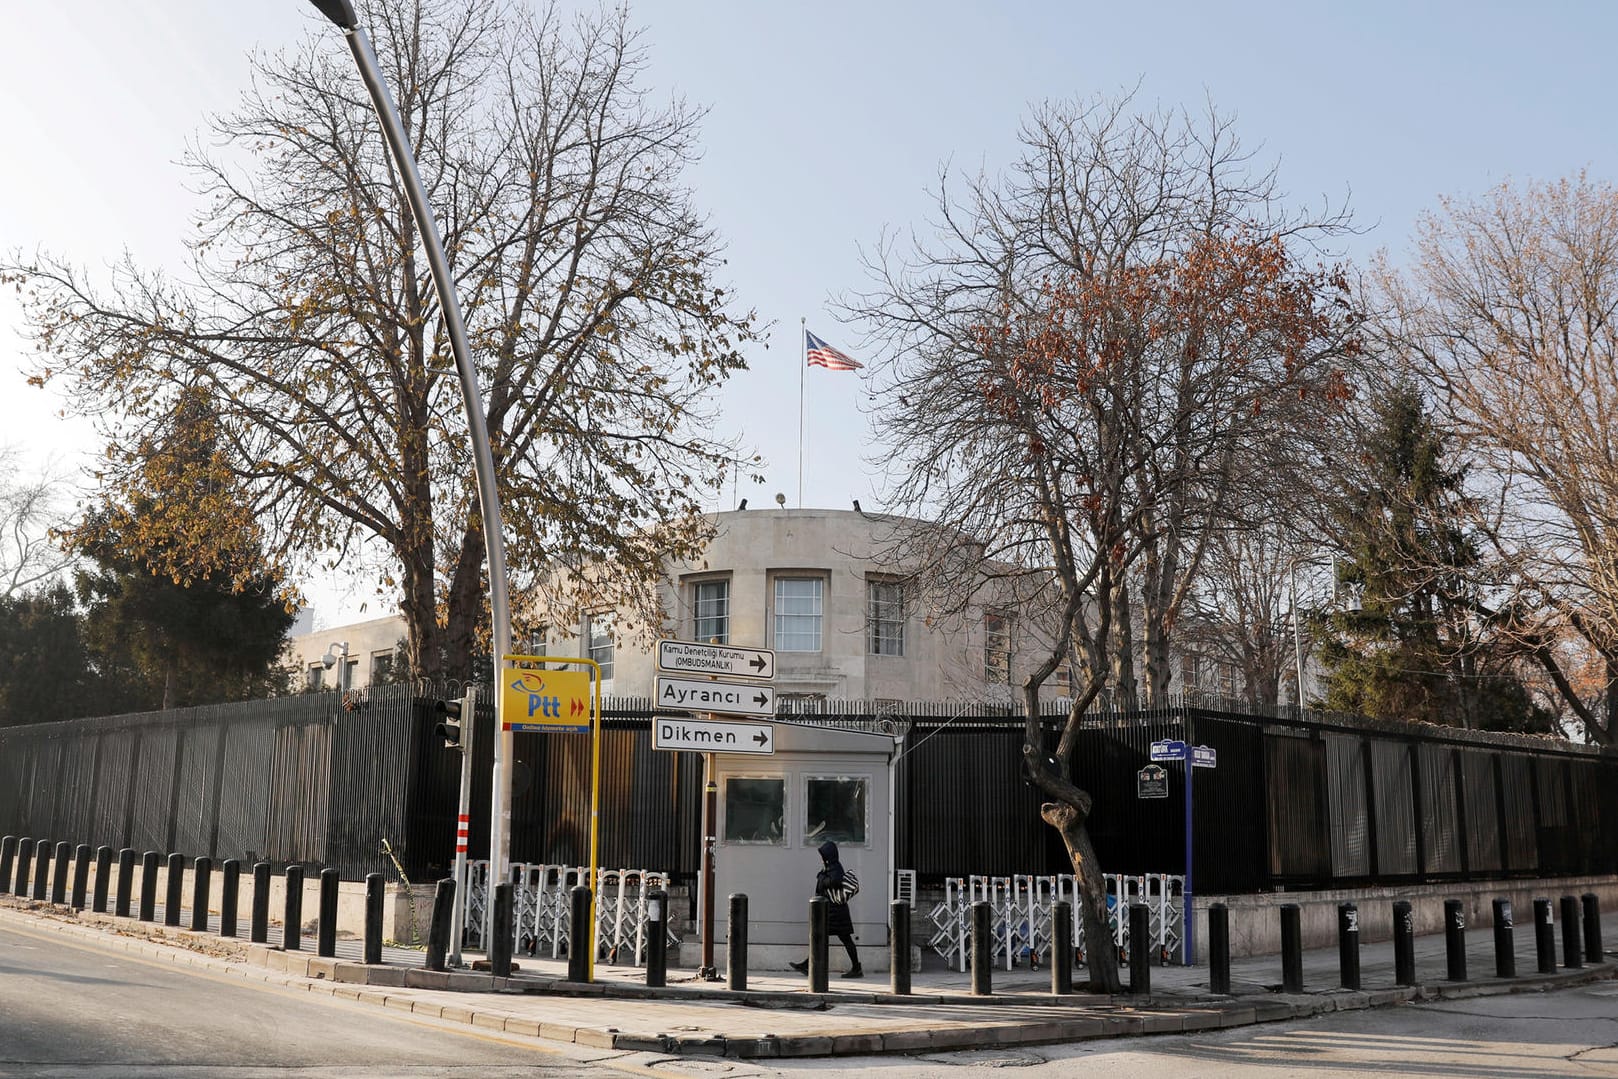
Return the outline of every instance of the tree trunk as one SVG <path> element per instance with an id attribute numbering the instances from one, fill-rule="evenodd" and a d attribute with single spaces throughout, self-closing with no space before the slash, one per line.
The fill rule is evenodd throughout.
<path id="1" fill-rule="evenodd" d="M 1111 667 L 1112 675 L 1110 681 L 1114 691 L 1116 708 L 1134 711 L 1138 706 L 1138 686 L 1134 663 L 1133 623 L 1130 602 L 1131 598 L 1127 574 L 1120 572 L 1115 578 L 1112 587 L 1113 629 Z"/>
<path id="2" fill-rule="evenodd" d="M 1041 817 L 1059 832 L 1069 855 L 1078 884 L 1084 931 L 1085 961 L 1090 974 L 1089 989 L 1093 992 L 1114 994 L 1122 991 L 1117 952 L 1108 918 L 1105 883 L 1101 867 L 1088 834 L 1085 815 L 1073 806 L 1057 802 L 1043 803 Z"/>

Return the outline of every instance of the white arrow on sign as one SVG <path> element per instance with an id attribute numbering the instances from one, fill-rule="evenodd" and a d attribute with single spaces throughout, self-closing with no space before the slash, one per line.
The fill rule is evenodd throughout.
<path id="1" fill-rule="evenodd" d="M 677 719 L 658 716 L 653 719 L 654 749 L 719 753 L 771 754 L 775 752 L 773 724 L 729 721 Z"/>
<path id="2" fill-rule="evenodd" d="M 658 647 L 657 666 L 659 670 L 766 679 L 773 679 L 775 661 L 774 652 L 768 649 L 735 647 L 674 640 L 661 640 Z"/>
<path id="3" fill-rule="evenodd" d="M 656 708 L 740 715 L 774 716 L 776 710 L 775 695 L 772 687 L 764 684 L 715 681 L 661 676 L 657 677 L 657 695 L 655 703 Z"/>

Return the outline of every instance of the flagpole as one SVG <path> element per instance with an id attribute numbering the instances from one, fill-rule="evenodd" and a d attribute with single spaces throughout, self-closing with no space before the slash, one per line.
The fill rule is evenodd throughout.
<path id="1" fill-rule="evenodd" d="M 804 420 L 805 411 L 804 400 L 805 369 L 807 365 L 807 342 L 806 317 L 801 317 L 800 322 L 800 358 L 799 362 L 800 372 L 800 424 L 798 448 L 798 496 L 797 503 L 800 509 L 803 508 L 803 466 Z"/>

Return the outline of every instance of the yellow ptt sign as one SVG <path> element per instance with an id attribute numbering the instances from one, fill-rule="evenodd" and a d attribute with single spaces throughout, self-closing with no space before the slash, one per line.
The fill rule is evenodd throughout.
<path id="1" fill-rule="evenodd" d="M 503 729 L 516 732 L 533 731 L 555 733 L 589 731 L 593 705 L 592 680 L 590 671 L 556 671 L 507 668 L 501 671 L 500 721 Z"/>

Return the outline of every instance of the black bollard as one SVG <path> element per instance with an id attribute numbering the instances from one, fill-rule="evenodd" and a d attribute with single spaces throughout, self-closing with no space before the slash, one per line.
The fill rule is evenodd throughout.
<path id="1" fill-rule="evenodd" d="M 509 880 L 494 887 L 491 929 L 492 937 L 488 951 L 492 974 L 498 977 L 511 977 L 514 945 L 514 888 Z M 573 927 L 584 926 L 585 930 L 581 945 L 576 929 L 569 948 L 569 980 L 589 981 L 588 959 L 591 936 L 589 929 L 590 889 L 582 885 L 574 887 L 572 896 Z M 583 965 L 579 978 L 572 977 L 575 958 Z M 580 918 L 580 892 L 583 899 L 583 914 Z"/>
<path id="2" fill-rule="evenodd" d="M 1468 976 L 1465 943 L 1466 920 L 1463 903 L 1457 899 L 1444 900 L 1444 911 L 1447 977 L 1451 981 L 1466 981 Z"/>
<path id="3" fill-rule="evenodd" d="M 902 900 L 893 900 L 890 905 L 890 990 L 895 995 L 908 995 L 912 992 L 911 979 L 911 943 L 910 904 Z"/>
<path id="4" fill-rule="evenodd" d="M 10 892 L 12 885 L 13 875 L 17 851 L 18 836 L 7 835 L 0 839 L 0 893 Z"/>
<path id="5" fill-rule="evenodd" d="M 1514 925 L 1512 903 L 1503 897 L 1492 900 L 1493 932 L 1495 955 L 1496 976 L 1500 978 L 1515 978 Z"/>
<path id="6" fill-rule="evenodd" d="M 1064 900 L 1054 904 L 1052 910 L 1052 953 L 1050 967 L 1052 993 L 1058 995 L 1070 994 L 1073 989 L 1073 960 L 1072 905 Z M 909 984 L 907 961 L 906 992 Z"/>
<path id="7" fill-rule="evenodd" d="M 207 932 L 209 924 L 212 863 L 208 856 L 199 856 L 193 862 L 193 888 L 191 930 L 195 932 Z"/>
<path id="8" fill-rule="evenodd" d="M 591 891 L 585 884 L 574 885 L 570 893 L 570 937 L 567 980 L 577 982 L 589 982 L 589 958 L 593 935 L 590 921 L 591 901 Z"/>
<path id="9" fill-rule="evenodd" d="M 239 897 L 241 862 L 236 859 L 226 859 L 222 864 L 220 936 L 234 938 L 237 934 L 237 924 Z"/>
<path id="10" fill-rule="evenodd" d="M 1598 895 L 1591 893 L 1584 893 L 1581 897 L 1583 916 L 1583 931 L 1585 947 L 1585 957 L 1589 962 L 1600 963 L 1605 958 L 1601 936 Z"/>
<path id="11" fill-rule="evenodd" d="M 303 867 L 299 865 L 290 865 L 286 868 L 284 881 L 285 889 L 283 929 L 283 949 L 289 951 L 301 950 L 303 883 Z"/>
<path id="12" fill-rule="evenodd" d="M 1551 904 L 1549 898 L 1537 898 L 1533 901 L 1534 906 L 1536 953 L 1538 972 L 1543 974 L 1554 973 L 1556 969 L 1554 920 Z"/>
<path id="13" fill-rule="evenodd" d="M 1227 996 L 1230 992 L 1230 967 L 1228 907 L 1222 903 L 1213 903 L 1208 910 L 1208 940 L 1210 979 L 1210 992 Z"/>
<path id="14" fill-rule="evenodd" d="M 157 852 L 149 850 L 142 854 L 141 887 L 139 902 L 139 921 L 155 922 L 156 891 L 159 856 Z"/>
<path id="15" fill-rule="evenodd" d="M 748 897 L 742 893 L 734 893 L 729 896 L 729 920 L 727 930 L 727 988 L 737 991 L 747 990 L 748 949 Z"/>
<path id="16" fill-rule="evenodd" d="M 1303 987 L 1301 944 L 1301 910 L 1297 904 L 1282 904 L 1279 909 L 1280 915 L 1283 983 L 1283 991 L 1289 993 L 1302 993 Z"/>
<path id="17" fill-rule="evenodd" d="M 1340 974 L 1340 986 L 1345 989 L 1357 990 L 1361 988 L 1360 957 L 1360 931 L 1357 907 L 1353 902 L 1343 902 L 1338 905 L 1338 931 Z"/>
<path id="18" fill-rule="evenodd" d="M 1397 901 L 1392 905 L 1393 917 L 1393 939 L 1395 962 L 1395 983 L 1401 986 L 1412 986 L 1416 984 L 1414 952 L 1414 919 L 1411 904 L 1407 901 Z"/>
<path id="19" fill-rule="evenodd" d="M 68 901 L 68 859 L 73 856 L 73 848 L 64 840 L 57 844 L 57 864 L 50 866 L 50 900 L 56 907 Z"/>
<path id="20" fill-rule="evenodd" d="M 1129 993 L 1137 995 L 1150 995 L 1151 990 L 1150 959 L 1151 948 L 1150 933 L 1150 908 L 1144 904 L 1136 903 L 1129 906 L 1128 915 L 1130 940 L 1129 945 Z"/>
<path id="21" fill-rule="evenodd" d="M 827 901 L 817 895 L 809 901 L 809 918 L 810 940 L 808 963 L 809 991 L 824 994 L 828 989 Z"/>
<path id="22" fill-rule="evenodd" d="M 250 916 L 250 943 L 267 943 L 270 880 L 270 863 L 259 861 L 253 865 L 253 892 Z"/>
<path id="23" fill-rule="evenodd" d="M 107 909 L 113 852 L 109 845 L 101 845 L 96 849 L 95 880 L 92 889 L 91 910 L 96 913 L 105 913 Z"/>
<path id="24" fill-rule="evenodd" d="M 19 841 L 14 894 L 18 897 L 24 897 L 28 895 L 31 867 L 35 851 L 36 841 L 29 837 L 24 837 Z"/>
<path id="25" fill-rule="evenodd" d="M 50 862 L 52 853 L 52 844 L 47 840 L 41 840 L 36 845 L 35 851 L 36 855 L 34 870 L 32 895 L 33 899 L 42 901 L 47 900 Z"/>
<path id="26" fill-rule="evenodd" d="M 365 912 L 362 962 L 373 965 L 382 963 L 383 931 L 383 919 L 385 895 L 385 876 L 375 872 L 365 875 Z"/>
<path id="27" fill-rule="evenodd" d="M 664 890 L 654 890 L 647 895 L 646 985 L 650 987 L 662 987 L 666 985 L 667 927 L 668 897 Z"/>
<path id="28" fill-rule="evenodd" d="M 129 917 L 133 887 L 135 853 L 130 847 L 120 848 L 118 859 L 118 878 L 114 912 L 116 917 Z"/>
<path id="29" fill-rule="evenodd" d="M 1562 921 L 1563 967 L 1570 969 L 1582 968 L 1583 963 L 1583 949 L 1580 931 L 1580 914 L 1578 901 L 1574 896 L 1568 895 L 1560 898 L 1560 916 Z"/>
<path id="30" fill-rule="evenodd" d="M 456 881 L 452 878 L 444 878 L 437 882 L 428 936 L 425 965 L 428 971 L 444 971 L 451 932 Z M 488 949 L 492 961 L 493 946 Z"/>
<path id="31" fill-rule="evenodd" d="M 340 874 L 336 868 L 327 867 L 321 870 L 319 880 L 319 920 L 317 930 L 317 955 L 323 957 L 335 957 L 335 950 Z"/>
<path id="32" fill-rule="evenodd" d="M 985 996 L 992 994 L 992 920 L 990 904 L 981 900 L 973 903 L 971 913 L 971 991 L 974 995 Z"/>
<path id="33" fill-rule="evenodd" d="M 91 850 L 88 844 L 79 844 L 74 850 L 74 872 L 70 900 L 70 904 L 74 909 L 82 911 L 87 906 L 86 897 L 88 888 Z"/>
<path id="34" fill-rule="evenodd" d="M 165 910 L 164 925 L 179 927 L 185 870 L 185 860 L 183 854 L 171 853 L 167 860 Z"/>

